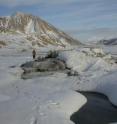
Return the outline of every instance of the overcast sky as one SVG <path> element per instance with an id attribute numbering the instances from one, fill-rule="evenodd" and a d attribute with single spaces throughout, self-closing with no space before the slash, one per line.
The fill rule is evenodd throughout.
<path id="1" fill-rule="evenodd" d="M 24 12 L 26 13 L 30 13 L 41 17 L 50 23 L 66 32 L 72 36 L 82 41 L 104 38 L 117 37 L 117 0 L 0 0 L 0 14 L 1 16 L 10 15 L 15 12 L 18 11 Z"/>

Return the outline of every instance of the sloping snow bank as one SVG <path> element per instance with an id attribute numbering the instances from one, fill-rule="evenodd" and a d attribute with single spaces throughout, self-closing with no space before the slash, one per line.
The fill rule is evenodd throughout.
<path id="1" fill-rule="evenodd" d="M 109 97 L 110 101 L 113 101 L 111 102 L 115 105 L 117 105 L 117 71 L 106 75 L 96 82 L 98 84 L 99 84 L 96 88 L 95 90 L 100 92 L 103 93 Z"/>
<path id="2" fill-rule="evenodd" d="M 114 71 L 100 77 L 101 78 L 96 78 L 89 81 L 90 82 L 86 81 L 88 82 L 78 84 L 77 87 L 78 90 L 87 91 L 92 91 L 102 93 L 106 95 L 113 104 L 117 106 L 117 70 L 115 71 Z"/>
<path id="3" fill-rule="evenodd" d="M 59 54 L 59 58 L 65 61 L 68 67 L 76 71 L 81 72 L 90 71 L 88 70 L 93 71 L 95 71 L 93 70 L 97 71 L 101 69 L 104 70 L 104 69 L 109 70 L 114 67 L 111 66 L 112 61 L 111 63 L 110 59 L 110 55 L 109 57 L 109 59 L 107 55 L 104 56 L 101 52 L 100 54 L 101 54 L 105 57 L 97 57 L 96 58 L 95 53 L 92 53 L 94 52 L 89 50 L 91 49 L 86 49 L 88 50 L 84 52 L 83 50 L 83 53 L 81 49 L 81 51 L 74 50 L 72 51 L 68 51 L 62 52 Z"/>
<path id="4" fill-rule="evenodd" d="M 96 60 L 93 58 L 85 55 L 85 53 L 79 52 L 78 53 L 75 49 L 74 51 L 70 51 L 62 52 L 59 54 L 59 58 L 65 61 L 68 67 L 71 68 L 76 71 L 81 72 L 85 70 L 87 68 L 89 68 L 87 67 L 91 64 L 92 65 Z"/>
<path id="5" fill-rule="evenodd" d="M 111 102 L 115 105 L 117 105 L 117 70 L 117 66 L 114 62 L 110 56 L 106 55 L 101 51 L 101 52 L 100 56 L 96 57 L 93 53 L 94 52 L 93 50 L 91 54 L 91 52 L 88 48 L 87 51 L 83 52 L 81 51 L 83 50 L 78 51 L 78 50 L 69 51 L 65 52 L 61 52 L 59 56 L 61 59 L 65 61 L 68 67 L 76 71 L 80 74 L 80 80 L 78 80 L 77 84 L 74 85 L 74 89 L 77 90 L 86 91 L 90 91 L 99 92 L 104 94 L 107 95 Z M 99 51 L 98 52 L 99 54 Z"/>

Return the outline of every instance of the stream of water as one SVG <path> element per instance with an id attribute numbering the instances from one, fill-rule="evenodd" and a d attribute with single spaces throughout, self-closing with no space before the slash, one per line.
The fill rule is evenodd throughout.
<path id="1" fill-rule="evenodd" d="M 78 111 L 73 114 L 70 119 L 76 124 L 108 124 L 117 122 L 117 107 L 113 106 L 110 102 L 107 97 L 103 95 L 98 93 L 82 92 L 81 92 L 87 99 L 87 103 Z"/>

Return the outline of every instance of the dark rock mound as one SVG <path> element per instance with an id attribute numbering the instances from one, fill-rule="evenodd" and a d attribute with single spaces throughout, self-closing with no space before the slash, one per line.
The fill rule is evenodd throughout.
<path id="1" fill-rule="evenodd" d="M 21 65 L 21 67 L 24 71 L 24 73 L 37 72 L 53 71 L 65 70 L 66 68 L 66 64 L 62 61 L 58 59 L 54 58 L 46 58 L 48 59 L 43 59 L 39 61 L 37 60 L 38 61 L 33 61 L 27 62 Z"/>
<path id="2" fill-rule="evenodd" d="M 58 56 L 59 53 L 56 51 L 51 51 L 44 57 L 39 56 L 36 60 L 27 62 L 21 65 L 21 67 L 24 71 L 22 75 L 22 78 L 25 79 L 26 79 L 37 76 L 46 76 L 52 74 L 54 74 L 56 72 L 60 72 L 65 73 L 69 76 L 78 76 L 78 72 L 71 70 L 73 69 L 68 68 L 65 62 L 65 61 L 59 59 Z"/>

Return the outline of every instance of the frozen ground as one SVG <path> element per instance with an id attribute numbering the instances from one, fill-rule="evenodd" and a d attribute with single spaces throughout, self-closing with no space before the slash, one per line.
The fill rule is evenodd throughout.
<path id="1" fill-rule="evenodd" d="M 24 80 L 20 79 L 20 78 L 22 71 L 19 67 L 20 65 L 26 61 L 32 60 L 31 59 L 29 53 L 25 52 L 24 53 L 20 53 L 14 50 L 9 49 L 11 50 L 4 48 L 6 49 L 0 49 L 0 123 L 3 124 L 46 124 L 50 123 L 53 124 L 58 123 L 58 124 L 62 123 L 66 124 L 70 124 L 74 123 L 70 121 L 70 115 L 74 112 L 83 105 L 86 101 L 85 97 L 80 94 L 77 93 L 71 88 L 73 84 L 77 81 L 77 78 L 72 78 L 74 77 L 67 78 L 67 75 L 65 74 L 56 73 L 55 75 L 44 77 L 35 78 L 27 80 Z"/>
<path id="2" fill-rule="evenodd" d="M 116 78 L 117 72 L 117 66 L 114 62 L 109 55 L 105 55 L 102 51 L 98 49 L 93 50 L 86 48 L 76 48 L 73 50 L 65 51 L 61 51 L 59 55 L 60 58 L 66 61 L 68 67 L 72 68 L 73 70 L 78 71 L 79 75 L 78 77 L 72 77 L 74 76 L 69 77 L 63 73 L 56 73 L 52 75 L 44 77 L 37 77 L 30 79 L 24 80 L 20 78 L 22 73 L 22 71 L 19 66 L 23 63 L 32 59 L 30 50 L 25 52 L 18 50 L 10 48 L 10 49 L 6 48 L 2 48 L 0 51 L 0 123 L 3 124 L 74 124 L 70 120 L 70 116 L 84 105 L 87 101 L 87 98 L 74 90 L 93 91 L 100 92 L 105 94 L 110 100 L 114 105 L 117 105 L 117 76 Z M 44 50 L 40 49 L 44 52 L 39 51 L 39 54 L 45 54 Z M 101 57 L 97 57 L 99 52 L 101 53 Z"/>

